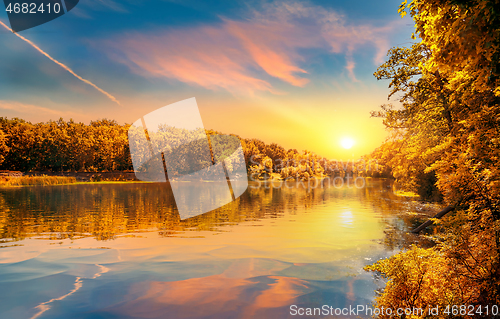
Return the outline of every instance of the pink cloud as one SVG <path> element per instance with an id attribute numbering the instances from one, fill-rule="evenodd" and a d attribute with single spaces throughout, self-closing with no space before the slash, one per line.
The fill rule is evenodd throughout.
<path id="1" fill-rule="evenodd" d="M 274 91 L 270 83 L 248 72 L 247 68 L 255 64 L 247 54 L 242 54 L 242 49 L 235 40 L 230 38 L 228 34 L 215 27 L 204 27 L 199 29 L 190 29 L 145 36 L 135 35 L 121 42 L 120 47 L 124 55 L 123 61 L 135 70 L 143 75 L 169 78 L 215 90 L 215 89 L 222 88 L 235 93 L 251 93 L 255 91 Z"/>
<path id="2" fill-rule="evenodd" d="M 359 82 L 356 78 L 355 74 L 354 73 L 355 63 L 351 55 L 348 55 L 346 59 L 346 64 L 345 69 L 346 69 L 348 73 L 348 77 L 354 82 Z"/>
<path id="3" fill-rule="evenodd" d="M 246 52 L 256 64 L 268 74 L 294 86 L 303 87 L 310 81 L 297 75 L 297 73 L 309 73 L 297 65 L 303 58 L 295 51 L 301 47 L 305 47 L 318 46 L 318 42 L 319 38 L 314 39 L 308 38 L 304 31 L 298 32 L 297 27 L 286 23 L 269 21 L 261 21 L 257 23 L 226 21 L 227 31 L 241 42 Z M 293 33 L 295 33 L 294 37 L 289 36 Z"/>
<path id="4" fill-rule="evenodd" d="M 143 317 L 158 318 L 164 316 L 166 312 L 173 318 L 217 317 L 223 308 L 224 317 L 255 318 L 263 314 L 278 316 L 280 307 L 286 307 L 296 302 L 296 298 L 311 291 L 307 282 L 298 278 L 279 276 L 269 276 L 263 285 L 258 279 L 263 277 L 247 278 L 230 278 L 222 274 L 176 281 L 164 282 L 155 281 L 140 283 L 132 286 L 127 303 L 113 307 L 107 310 L 117 315 L 125 315 L 135 317 Z M 247 296 L 242 303 L 240 296 Z"/>
<path id="5" fill-rule="evenodd" d="M 159 31 L 155 33 L 129 34 L 106 44 L 107 50 L 119 60 L 141 75 L 167 78 L 213 90 L 223 89 L 236 94 L 253 94 L 260 91 L 266 91 L 277 94 L 281 92 L 274 87 L 277 80 L 295 87 L 305 87 L 310 81 L 307 70 L 301 66 L 306 59 L 300 50 L 307 48 L 318 48 L 345 55 L 347 75 L 352 81 L 356 81 L 353 54 L 356 50 L 368 45 L 376 48 L 374 63 L 381 63 L 388 48 L 388 33 L 395 28 L 394 23 L 378 28 L 368 25 L 348 25 L 344 18 L 336 13 L 318 6 L 292 2 L 269 5 L 262 10 L 251 13 L 251 18 L 241 21 L 222 19 L 220 25 Z"/>

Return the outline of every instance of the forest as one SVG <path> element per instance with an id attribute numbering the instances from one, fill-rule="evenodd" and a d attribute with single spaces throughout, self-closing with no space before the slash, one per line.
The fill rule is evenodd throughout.
<path id="1" fill-rule="evenodd" d="M 390 97 L 400 102 L 398 106 L 388 104 L 373 112 L 372 116 L 381 117 L 392 137 L 370 156 L 392 168 L 392 173 L 402 187 L 439 198 L 454 209 L 439 224 L 443 230 L 433 239 L 438 243 L 432 248 L 412 248 L 366 268 L 381 273 L 388 279 L 384 292 L 377 298 L 377 307 L 430 309 L 437 307 L 445 311 L 432 317 L 448 318 L 467 317 L 493 317 L 491 310 L 500 305 L 500 42 L 500 1 L 466 0 L 415 0 L 409 3 L 405 0 L 398 9 L 402 17 L 409 13 L 415 24 L 414 44 L 410 47 L 396 47 L 389 50 L 387 59 L 374 74 L 377 79 L 390 81 Z M 430 317 L 425 310 L 423 315 L 409 318 Z"/>
<path id="2" fill-rule="evenodd" d="M 60 120 L 34 124 L 17 118 L 0 118 L 0 170 L 6 170 L 26 172 L 93 172 L 132 171 L 133 167 L 130 154 L 128 132 L 130 125 L 120 125 L 116 121 L 104 119 L 93 121 L 88 125 L 69 121 Z M 294 149 L 286 149 L 275 143 L 267 144 L 257 139 L 245 139 L 233 134 L 232 137 L 240 139 L 246 163 L 232 163 L 236 165 L 246 165 L 250 179 L 285 179 L 290 178 L 304 180 L 311 178 L 322 178 L 326 176 L 344 176 L 348 174 L 377 177 L 388 174 L 386 167 L 364 159 L 347 161 L 330 160 L 306 150 L 301 152 Z M 194 171 L 212 163 L 191 163 L 191 167 L 181 167 L 185 162 L 179 157 L 190 158 L 182 148 L 177 148 L 175 152 L 165 152 L 165 158 L 175 170 L 173 176 L 188 171 Z M 157 134 L 156 139 L 173 146 L 177 145 L 184 139 L 198 132 L 182 132 L 177 129 L 167 127 Z M 212 155 L 221 142 L 213 137 L 223 135 L 218 131 L 206 130 L 206 134 L 211 137 L 213 143 L 209 145 Z M 197 148 L 199 153 L 203 152 L 203 143 L 198 142 Z"/>

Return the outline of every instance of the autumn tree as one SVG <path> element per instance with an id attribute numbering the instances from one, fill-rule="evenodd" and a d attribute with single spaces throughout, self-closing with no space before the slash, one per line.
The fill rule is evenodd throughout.
<path id="1" fill-rule="evenodd" d="M 93 121 L 88 125 L 71 120 L 67 121 L 62 119 L 35 124 L 16 118 L 12 119 L 0 118 L 0 132 L 5 132 L 3 136 L 6 151 L 1 154 L 6 158 L 0 165 L 2 169 L 26 171 L 99 171 L 132 170 L 130 147 L 134 149 L 140 161 L 147 162 L 151 152 L 149 144 L 140 143 L 140 139 L 132 139 L 133 144 L 129 145 L 129 134 L 144 134 L 143 128 L 131 128 L 129 124 L 121 125 L 114 120 L 104 119 Z M 257 139 L 245 139 L 233 134 L 227 135 L 211 130 L 195 130 L 191 131 L 165 126 L 154 132 L 149 131 L 148 135 L 155 150 L 162 149 L 165 160 L 169 161 L 169 175 L 174 178 L 206 168 L 223 160 L 228 173 L 243 172 L 243 166 L 257 179 L 273 178 L 278 179 L 290 178 L 304 180 L 311 178 L 320 178 L 342 172 L 342 165 L 335 165 L 326 159 L 308 151 L 299 152 L 294 149 L 287 150 L 275 143 L 267 144 Z M 240 141 L 245 161 L 238 156 Z M 0 135 L 0 152 L 2 148 L 2 135 Z M 207 135 L 211 142 L 206 141 Z"/>
<path id="2" fill-rule="evenodd" d="M 6 142 L 7 140 L 5 133 L 0 129 L 0 166 L 5 159 L 5 155 L 6 156 L 9 150 L 9 149 Z"/>
<path id="3" fill-rule="evenodd" d="M 388 61 L 381 65 L 374 75 L 378 79 L 391 79 L 389 98 L 396 96 L 402 106 L 398 108 L 391 104 L 383 105 L 379 111 L 372 112 L 372 117 L 383 117 L 383 123 L 391 132 L 391 137 L 387 144 L 375 152 L 382 165 L 391 167 L 393 175 L 397 180 L 398 187 L 406 190 L 413 191 L 419 194 L 425 199 L 440 199 L 435 185 L 436 179 L 434 171 L 430 170 L 430 166 L 442 156 L 444 143 L 451 131 L 453 120 L 449 110 L 448 91 L 436 84 L 438 79 L 436 74 L 425 74 L 419 65 L 431 55 L 430 50 L 420 42 L 408 48 L 392 48 L 388 54 Z"/>
<path id="4" fill-rule="evenodd" d="M 82 123 L 77 123 L 72 120 L 67 122 L 61 119 L 44 123 L 33 124 L 17 118 L 12 119 L 0 118 L 0 128 L 5 134 L 5 144 L 9 152 L 4 155 L 5 159 L 0 165 L 3 169 L 26 171 L 44 170 L 55 171 L 95 171 L 128 170 L 132 169 L 127 136 L 128 125 L 119 125 L 115 122 L 107 120 L 98 124 L 86 125 Z"/>
<path id="5" fill-rule="evenodd" d="M 438 302 L 449 303 L 459 301 L 474 305 L 491 305 L 500 304 L 500 75 L 500 1 L 432 0 L 415 0 L 408 4 L 405 0 L 399 8 L 402 16 L 409 12 L 415 22 L 415 36 L 421 41 L 410 48 L 394 48 L 389 51 L 389 58 L 374 75 L 380 79 L 390 79 L 391 96 L 398 96 L 402 107 L 385 106 L 373 115 L 383 117 L 387 127 L 395 133 L 398 146 L 390 161 L 395 173 L 414 186 L 420 183 L 419 174 L 435 174 L 435 186 L 441 191 L 447 204 L 456 207 L 454 216 L 444 222 L 447 231 L 443 236 L 443 242 L 430 252 L 420 254 L 442 268 L 440 272 L 433 271 L 421 278 L 422 289 L 415 291 L 414 297 L 431 301 L 432 289 L 438 289 L 449 298 Z M 412 285 L 411 276 L 398 277 L 392 271 L 391 262 L 379 262 L 375 268 L 381 271 L 391 280 L 384 293 L 378 300 L 379 304 L 403 302 L 404 295 L 394 292 Z M 420 270 L 408 254 L 394 259 L 404 264 L 408 273 Z M 454 282 L 459 289 L 444 286 L 443 282 Z"/>

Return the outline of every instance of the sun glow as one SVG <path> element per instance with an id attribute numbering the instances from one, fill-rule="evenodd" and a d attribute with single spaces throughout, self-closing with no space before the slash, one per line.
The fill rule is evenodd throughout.
<path id="1" fill-rule="evenodd" d="M 343 137 L 340 142 L 341 146 L 345 149 L 351 149 L 354 145 L 355 144 L 354 140 L 348 137 Z"/>

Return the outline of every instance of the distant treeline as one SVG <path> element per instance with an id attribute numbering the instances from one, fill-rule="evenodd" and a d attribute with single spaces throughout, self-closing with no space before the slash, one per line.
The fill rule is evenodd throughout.
<path id="1" fill-rule="evenodd" d="M 26 172 L 35 171 L 50 171 L 54 172 L 69 171 L 90 172 L 121 171 L 133 170 L 129 147 L 128 132 L 130 125 L 120 125 L 116 121 L 106 119 L 91 121 L 89 125 L 61 119 L 54 121 L 33 124 L 18 118 L 9 119 L 0 117 L 0 170 L 14 170 Z M 244 139 L 232 134 L 241 140 L 247 169 L 251 178 L 258 179 L 270 178 L 275 179 L 293 178 L 297 179 L 320 178 L 326 176 L 344 176 L 348 174 L 379 177 L 388 175 L 383 166 L 378 166 L 374 161 L 368 162 L 363 160 L 339 161 L 326 159 L 307 150 L 300 152 L 295 149 L 286 149 L 275 143 L 267 144 L 257 139 Z M 220 135 L 221 133 L 211 130 L 206 130 L 207 135 Z"/>
<path id="2" fill-rule="evenodd" d="M 127 135 L 128 125 L 119 125 L 116 121 L 106 120 L 93 121 L 88 125 L 71 120 L 67 122 L 62 119 L 41 123 L 34 124 L 17 118 L 9 119 L 0 117 L 0 168 L 6 170 L 16 170 L 25 172 L 32 171 L 99 171 L 132 170 Z"/>

